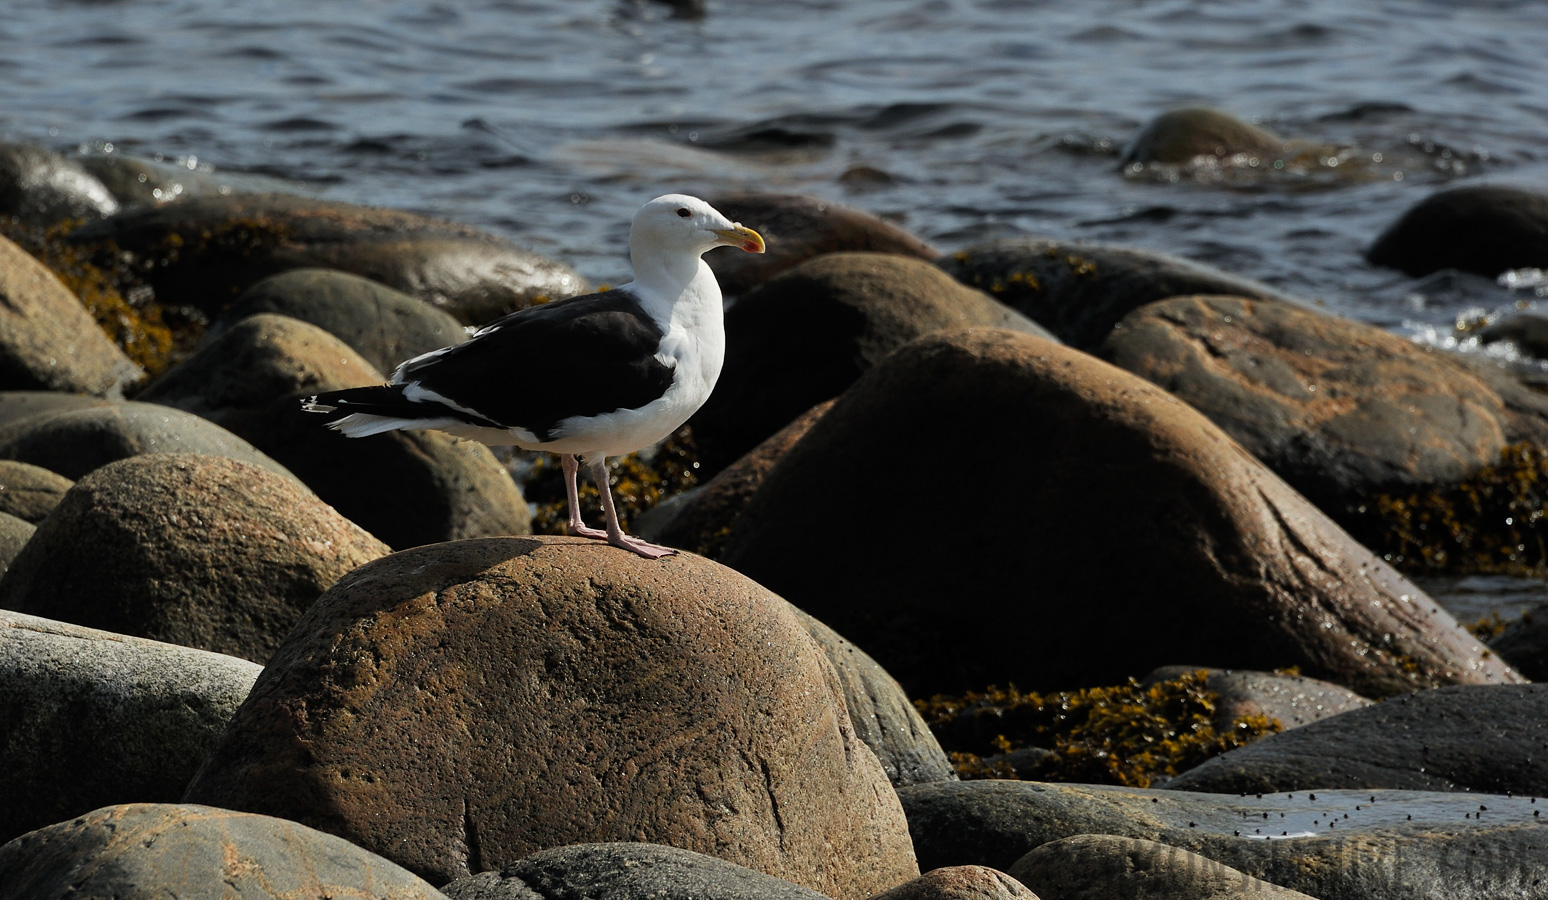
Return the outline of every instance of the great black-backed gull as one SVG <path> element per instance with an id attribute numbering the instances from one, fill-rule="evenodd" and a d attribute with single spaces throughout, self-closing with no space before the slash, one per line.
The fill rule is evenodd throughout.
<path id="1" fill-rule="evenodd" d="M 423 354 L 398 365 L 387 384 L 317 394 L 303 401 L 303 410 L 332 415 L 329 426 L 353 438 L 401 429 L 435 429 L 497 446 L 509 445 L 561 454 L 567 490 L 570 531 L 655 559 L 677 552 L 624 534 L 610 492 L 606 457 L 635 452 L 669 436 L 705 402 L 720 375 L 725 347 L 721 290 L 701 254 L 722 244 L 761 254 L 765 243 L 756 231 L 731 221 L 699 198 L 671 193 L 648 202 L 633 218 L 629 244 L 635 280 L 619 288 L 539 305 L 507 315 L 478 330 L 466 342 Z M 606 530 L 585 526 L 577 498 L 577 457 L 586 462 L 600 490 Z"/>

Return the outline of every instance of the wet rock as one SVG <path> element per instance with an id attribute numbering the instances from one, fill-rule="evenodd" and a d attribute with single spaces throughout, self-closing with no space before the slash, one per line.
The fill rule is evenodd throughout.
<path id="1" fill-rule="evenodd" d="M 917 875 L 900 809 L 877 759 L 856 740 L 834 670 L 784 600 L 712 563 L 686 554 L 655 562 L 585 539 L 536 537 L 466 541 L 404 551 L 350 573 L 312 608 L 268 667 L 187 794 L 187 800 L 292 817 L 374 849 L 438 883 L 505 866 L 540 850 L 581 842 L 648 841 L 703 852 L 839 898 L 862 898 Z"/>
<path id="2" fill-rule="evenodd" d="M 593 900 L 827 900 L 823 895 L 788 881 L 701 853 L 650 843 L 615 842 L 572 845 L 539 851 L 497 872 L 485 872 L 453 882 L 441 889 L 452 900 L 559 900 L 582 897 Z"/>
<path id="3" fill-rule="evenodd" d="M 1378 788 L 1548 795 L 1548 754 L 1541 752 L 1548 741 L 1548 685 L 1492 685 L 1453 687 L 1404 695 L 1275 735 L 1218 756 L 1172 779 L 1166 787 L 1181 790 L 1219 792 L 1257 792 Z"/>
<path id="4" fill-rule="evenodd" d="M 1033 337 L 1004 331 L 974 330 L 922 337 L 871 369 L 775 465 L 736 523 L 721 560 L 786 597 L 866 650 L 915 696 L 1010 683 L 1034 690 L 1118 683 L 1181 657 L 1234 668 L 1289 667 L 1374 697 L 1441 684 L 1520 680 L 1408 580 L 1365 550 L 1199 413 L 1149 383 L 1079 352 Z M 902 533 L 890 525 L 917 516 L 918 459 L 898 450 L 944 428 L 958 460 L 993 460 L 991 501 L 966 500 L 942 510 L 943 523 Z"/>
<path id="5" fill-rule="evenodd" d="M 1104 834 L 1154 841 L 1195 853 L 1256 878 L 1324 900 L 1485 900 L 1509 896 L 1534 896 L 1533 879 L 1548 879 L 1542 852 L 1543 819 L 1533 815 L 1542 804 L 1525 797 L 1404 791 L 1321 791 L 1246 797 L 1104 786 L 985 780 L 915 785 L 898 789 L 922 867 L 979 864 L 1018 874 L 1017 860 L 1047 843 L 1078 835 Z"/>
<path id="6" fill-rule="evenodd" d="M 116 900 L 158 900 L 163 897 L 238 897 L 244 900 L 293 900 L 297 898 L 371 898 L 375 900 L 445 900 L 432 886 L 395 865 L 334 836 L 279 819 L 183 804 L 138 803 L 107 807 L 27 834 L 0 848 L 0 900 L 63 900 L 80 897 L 110 897 Z"/>
<path id="7" fill-rule="evenodd" d="M 117 212 L 118 204 L 105 186 L 75 161 L 39 147 L 12 143 L 0 143 L 0 217 L 12 218 L 28 225 L 46 226 L 70 219 L 97 219 Z"/>
<path id="8" fill-rule="evenodd" d="M 1166 112 L 1153 119 L 1143 127 L 1123 150 L 1120 164 L 1126 166 L 1148 163 L 1184 164 L 1201 155 L 1223 158 L 1239 153 L 1260 154 L 1270 156 L 1284 152 L 1288 146 L 1285 140 L 1261 128 L 1218 110 L 1207 108 L 1184 108 Z"/>
<path id="9" fill-rule="evenodd" d="M 142 372 L 111 342 L 81 303 L 46 267 L 4 237 L 0 237 L 0 390 L 70 391 L 98 395 L 117 395 L 144 376 Z"/>
<path id="10" fill-rule="evenodd" d="M 1012 868 L 1016 877 L 1046 897 L 1064 900 L 1142 900 L 1177 897 L 1192 900 L 1236 900 L 1247 897 L 1269 900 L 1316 900 L 1302 893 L 1261 880 L 1194 853 L 1154 841 L 1103 835 L 1077 835 L 1044 844 L 1018 860 Z"/>
<path id="11" fill-rule="evenodd" d="M 302 411 L 299 399 L 321 391 L 379 383 L 385 378 L 343 342 L 315 326 L 283 316 L 261 314 L 244 319 L 157 380 L 139 396 L 146 400 L 195 413 L 245 438 L 282 463 L 345 516 L 393 547 L 401 548 L 461 538 L 530 533 L 531 511 L 509 474 L 486 446 L 433 431 L 397 432 L 352 440 L 326 427 L 321 417 Z"/>
<path id="12" fill-rule="evenodd" d="M 13 560 L 35 533 L 35 525 L 8 513 L 0 512 L 0 576 L 4 575 Z"/>
<path id="13" fill-rule="evenodd" d="M 192 196 L 229 193 L 233 190 L 231 179 L 215 175 L 195 162 L 195 168 L 190 169 L 186 163 L 138 158 L 116 153 L 91 153 L 75 160 L 103 184 L 121 208 L 155 206 Z"/>
<path id="14" fill-rule="evenodd" d="M 293 476 L 283 466 L 236 435 L 203 418 L 155 404 L 125 401 L 106 406 L 89 406 L 27 417 L 0 427 L 0 459 L 10 459 L 42 467 L 70 479 L 78 479 L 108 463 L 138 455 L 160 453 L 187 453 L 226 457 L 257 465 L 288 478 Z"/>
<path id="15" fill-rule="evenodd" d="M 1442 190 L 1410 208 L 1378 237 L 1365 256 L 1371 264 L 1395 268 L 1414 277 L 1449 268 L 1491 277 L 1512 269 L 1548 266 L 1548 194 L 1506 186 L 1474 185 Z"/>
<path id="16" fill-rule="evenodd" d="M 1176 297 L 1138 309 L 1121 321 L 1098 351 L 1103 358 L 1160 386 L 1202 412 L 1299 491 L 1334 517 L 1380 493 L 1397 493 L 1435 484 L 1454 483 L 1499 460 L 1504 445 L 1522 440 L 1548 441 L 1548 402 L 1525 387 L 1446 352 L 1418 344 L 1369 325 L 1322 314 L 1298 306 L 1233 297 Z"/>
<path id="17" fill-rule="evenodd" d="M 233 657 L 63 623 L 10 611 L 0 611 L 0 708 L 6 709 L 6 739 L 0 749 L 0 842 L 114 802 L 139 801 L 172 802 L 180 796 L 229 719 L 248 692 L 262 667 Z"/>
<path id="18" fill-rule="evenodd" d="M 1005 873 L 982 866 L 956 866 L 932 870 L 911 881 L 875 896 L 872 900 L 1037 900 L 1038 896 L 1016 879 Z M 1060 895 L 1047 895 L 1051 899 Z"/>
<path id="19" fill-rule="evenodd" d="M 298 467 L 297 477 L 315 487 L 322 499 L 378 536 L 400 547 L 476 534 L 528 531 L 529 513 L 506 472 L 485 447 L 435 432 L 401 433 L 354 442 L 324 427 L 317 417 L 300 410 L 300 399 L 319 390 L 379 382 L 384 379 L 352 350 L 320 329 L 286 317 L 263 315 L 247 319 L 155 383 L 142 396 L 157 404 L 191 410 L 261 444 L 265 450 Z"/>
<path id="20" fill-rule="evenodd" d="M 1513 344 L 1521 354 L 1540 359 L 1548 358 L 1548 316 L 1531 312 L 1522 312 L 1489 324 L 1475 332 L 1483 344 L 1507 341 Z"/>
<path id="21" fill-rule="evenodd" d="M 54 508 L 73 482 L 69 479 L 41 467 L 13 460 L 0 460 L 0 511 L 34 525 L 40 522 Z"/>
<path id="22" fill-rule="evenodd" d="M 872 253 L 829 254 L 799 265 L 739 300 L 726 314 L 726 361 L 713 395 L 691 421 L 706 473 L 718 472 L 813 406 L 842 393 L 860 375 L 898 347 L 925 333 L 979 326 L 1002 328 L 1047 336 L 1039 326 L 982 293 L 963 287 L 923 261 Z"/>
<path id="23" fill-rule="evenodd" d="M 1304 676 L 1269 672 L 1227 670 L 1188 666 L 1167 666 L 1155 670 L 1142 680 L 1143 686 L 1177 678 L 1185 674 L 1202 669 L 1207 672 L 1205 687 L 1217 695 L 1215 721 L 1217 727 L 1228 727 L 1236 718 L 1265 716 L 1280 723 L 1283 729 L 1292 729 L 1345 712 L 1370 706 L 1372 701 L 1340 686 Z"/>
<path id="24" fill-rule="evenodd" d="M 39 390 L 18 390 L 14 391 L 0 391 L 0 428 L 14 421 L 46 412 L 59 412 L 84 408 L 113 406 L 117 401 L 82 394 Z"/>
<path id="25" fill-rule="evenodd" d="M 244 292 L 229 311 L 205 335 L 205 344 L 241 320 L 260 313 L 278 314 L 307 322 L 325 330 L 347 344 L 380 372 L 389 373 L 408 358 L 466 340 L 467 334 L 463 326 L 449 314 L 415 298 L 362 277 L 328 269 L 296 269 L 266 278 Z"/>
<path id="26" fill-rule="evenodd" d="M 635 524 L 636 532 L 649 541 L 688 550 L 716 559 L 737 517 L 780 457 L 789 450 L 832 405 L 833 400 L 818 404 L 791 422 L 702 485 L 688 492 L 669 499 L 639 518 Z"/>
<path id="27" fill-rule="evenodd" d="M 133 457 L 107 465 L 76 482 L 0 580 L 0 607 L 120 633 L 140 636 L 263 662 L 270 656 L 303 611 L 342 574 L 386 553 L 388 548 L 337 513 L 296 482 L 249 463 L 216 456 L 160 453 Z"/>
<path id="28" fill-rule="evenodd" d="M 1503 659 L 1532 681 L 1548 681 L 1548 605 L 1540 605 L 1524 612 L 1519 618 L 1508 625 L 1502 633 L 1490 641 L 1490 648 L 1500 655 Z"/>
<path id="29" fill-rule="evenodd" d="M 954 779 L 958 776 L 937 740 L 899 684 L 866 653 L 822 623 L 795 608 L 795 613 L 833 664 L 843 690 L 847 708 L 857 736 L 875 753 L 893 786 Z"/>
<path id="30" fill-rule="evenodd" d="M 1268 286 L 1193 261 L 1154 252 L 1112 245 L 1078 243 L 1030 237 L 1003 239 L 968 248 L 941 258 L 939 266 L 962 283 L 982 290 L 1041 324 L 1069 345 L 1089 351 L 1099 345 L 1117 323 L 1134 309 L 1170 297 L 1193 294 L 1222 294 L 1261 299 L 1290 299 Z"/>
<path id="31" fill-rule="evenodd" d="M 733 220 L 757 230 L 767 243 L 765 254 L 715 251 L 705 255 L 725 295 L 739 296 L 800 263 L 828 253 L 865 252 L 890 254 L 930 261 L 938 257 L 940 252 L 911 234 L 868 213 L 815 197 L 767 192 L 737 192 L 713 197 L 710 204 Z"/>
<path id="32" fill-rule="evenodd" d="M 514 246 L 477 229 L 401 211 L 369 208 L 275 193 L 234 194 L 191 198 L 159 207 L 128 210 L 105 221 L 88 224 L 72 233 L 68 240 L 87 249 L 128 252 L 162 303 L 219 310 L 245 289 L 271 274 L 303 267 L 333 268 L 368 278 L 441 307 L 465 323 L 481 323 L 544 298 L 568 297 L 584 290 L 584 282 L 567 266 Z"/>

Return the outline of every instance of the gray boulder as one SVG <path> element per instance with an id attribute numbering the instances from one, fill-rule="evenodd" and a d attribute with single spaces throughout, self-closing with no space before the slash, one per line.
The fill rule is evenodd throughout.
<path id="1" fill-rule="evenodd" d="M 1272 792 L 1333 789 L 1395 789 L 1548 795 L 1548 708 L 1548 685 L 1459 686 L 1407 694 L 1264 738 L 1211 759 L 1167 782 L 1168 789 L 1215 792 Z"/>
<path id="2" fill-rule="evenodd" d="M 395 865 L 340 838 L 280 819 L 192 805 L 142 803 L 104 807 L 75 819 L 30 832 L 0 847 L 0 900 L 76 900 L 80 898 L 112 898 L 116 900 L 162 900 L 166 898 L 239 898 L 245 900 L 306 900 L 329 898 L 357 898 L 375 900 L 446 900 L 432 886 Z"/>
<path id="3" fill-rule="evenodd" d="M 35 525 L 49 514 L 72 484 L 71 480 L 42 467 L 14 460 L 0 460 L 0 511 Z"/>
<path id="4" fill-rule="evenodd" d="M 1154 900 L 1158 898 L 1187 898 L 1191 900 L 1316 900 L 1303 893 L 1271 884 L 1187 850 L 1152 841 L 1108 835 L 1078 835 L 1043 844 L 1012 865 L 1014 876 L 1050 900 Z"/>
<path id="5" fill-rule="evenodd" d="M 257 664 L 223 655 L 63 623 L 11 611 L 0 611 L 0 709 L 6 710 L 5 740 L 0 747 L 0 842 L 112 803 L 176 801 L 262 669 Z"/>
<path id="6" fill-rule="evenodd" d="M 96 219 L 114 214 L 119 205 L 107 188 L 76 161 L 37 146 L 0 142 L 0 215 L 29 225 L 48 226 L 69 219 Z"/>
<path id="7" fill-rule="evenodd" d="M 4 575 L 9 569 L 11 563 L 35 533 L 35 526 L 24 520 L 5 512 L 0 512 L 0 576 Z"/>

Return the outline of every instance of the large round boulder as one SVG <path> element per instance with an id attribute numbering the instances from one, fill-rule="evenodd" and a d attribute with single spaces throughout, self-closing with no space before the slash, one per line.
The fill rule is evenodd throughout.
<path id="1" fill-rule="evenodd" d="M 366 277 L 443 308 L 465 323 L 481 323 L 544 298 L 566 297 L 582 292 L 585 283 L 569 267 L 470 227 L 401 211 L 370 208 L 276 193 L 237 193 L 194 197 L 164 206 L 133 209 L 73 231 L 68 239 L 85 250 L 125 253 L 164 305 L 184 304 L 217 311 L 262 277 L 302 267 L 333 268 Z"/>
<path id="2" fill-rule="evenodd" d="M 0 709 L 5 709 L 6 740 L 0 744 L 0 842 L 112 803 L 136 801 L 172 802 L 178 799 L 262 669 L 256 663 L 214 653 L 92 629 L 10 611 L 0 611 Z"/>
<path id="3" fill-rule="evenodd" d="M 1113 245 L 1079 243 L 1019 236 L 969 247 L 939 259 L 940 267 L 962 283 L 980 289 L 1031 318 L 1070 345 L 1085 350 L 1095 349 L 1123 317 L 1138 307 L 1173 296 L 1196 294 L 1223 294 L 1261 299 L 1289 299 L 1273 288 L 1194 261 L 1155 252 Z"/>
<path id="4" fill-rule="evenodd" d="M 247 289 L 205 335 L 205 343 L 249 316 L 266 313 L 286 316 L 313 324 L 343 341 L 380 372 L 391 372 L 400 363 L 412 357 L 466 340 L 466 329 L 448 313 L 418 299 L 360 276 L 329 269 L 303 268 L 272 275 Z"/>
<path id="5" fill-rule="evenodd" d="M 1028 335 L 979 329 L 921 337 L 861 377 L 772 469 L 734 526 L 721 560 L 786 597 L 866 650 L 915 696 L 1010 683 L 1032 689 L 1118 683 L 1180 658 L 1231 668 L 1289 667 L 1376 696 L 1443 684 L 1521 680 L 1415 586 L 1362 547 L 1200 414 L 1151 384 L 1084 354 Z M 953 464 L 934 458 L 921 470 L 921 436 L 949 442 Z M 930 527 L 898 525 L 918 518 L 922 505 L 938 517 Z"/>
<path id="6" fill-rule="evenodd" d="M 1444 190 L 1428 197 L 1406 211 L 1377 238 L 1365 255 L 1372 264 L 1399 269 L 1412 277 L 1450 268 L 1494 278 L 1507 270 L 1531 267 L 1548 268 L 1548 193 L 1496 185 L 1471 185 Z"/>
<path id="7" fill-rule="evenodd" d="M 1285 303 L 1220 296 L 1175 297 L 1137 309 L 1116 326 L 1098 351 L 1103 358 L 1156 384 L 1201 411 L 1300 492 L 1334 517 L 1380 493 L 1399 493 L 1434 484 L 1454 483 L 1498 461 L 1505 444 L 1525 439 L 1548 440 L 1548 402 L 1443 350 L 1421 345 L 1375 327 Z"/>
<path id="8" fill-rule="evenodd" d="M 1405 695 L 1276 734 L 1216 757 L 1172 779 L 1166 786 L 1171 789 L 1216 792 L 1277 792 L 1331 789 L 1405 789 L 1548 795 L 1548 685 L 1457 686 Z"/>
<path id="9" fill-rule="evenodd" d="M 933 261 L 940 253 L 919 238 L 868 213 L 819 198 L 781 193 L 745 191 L 716 195 L 710 204 L 733 220 L 758 231 L 766 242 L 766 253 L 756 254 L 716 250 L 705 257 L 725 294 L 739 296 L 800 263 L 827 253 L 848 252 L 883 253 Z"/>
<path id="10" fill-rule="evenodd" d="M 136 803 L 109 807 L 23 835 L 0 848 L 0 900 L 75 900 L 79 898 L 112 898 L 116 900 L 161 900 L 165 898 L 239 898 L 243 900 L 307 900 L 327 898 L 370 900 L 446 900 L 430 884 L 389 862 L 334 836 L 279 819 L 191 805 Z"/>
<path id="11" fill-rule="evenodd" d="M 44 468 L 70 479 L 78 479 L 106 464 L 134 456 L 155 453 L 184 453 L 226 457 L 260 466 L 287 478 L 292 476 L 285 467 L 236 435 L 202 417 L 155 404 L 123 401 L 109 405 L 68 408 L 19 419 L 0 427 L 0 459 L 14 460 Z"/>
<path id="12" fill-rule="evenodd" d="M 759 585 L 688 554 L 652 562 L 598 542 L 566 538 L 508 538 L 457 542 L 404 551 L 348 574 L 313 607 L 269 665 L 186 795 L 188 801 L 286 816 L 370 848 L 438 883 L 505 866 L 539 850 L 583 842 L 649 841 L 712 855 L 839 898 L 859 899 L 917 875 L 902 813 L 876 757 L 857 740 L 835 672 L 787 604 Z"/>
<path id="13" fill-rule="evenodd" d="M 485 445 L 434 431 L 402 431 L 353 440 L 327 427 L 322 417 L 302 411 L 301 398 L 322 391 L 380 383 L 385 379 L 352 349 L 320 328 L 285 316 L 261 313 L 241 321 L 162 376 L 140 395 L 145 400 L 197 414 L 243 437 L 280 462 L 342 514 L 395 548 L 473 537 L 531 533 L 531 510 L 504 466 Z"/>
<path id="14" fill-rule="evenodd" d="M 740 299 L 726 314 L 726 361 L 714 393 L 691 421 L 706 473 L 718 472 L 813 406 L 842 393 L 860 374 L 912 339 L 931 332 L 978 326 L 1009 329 L 1048 336 L 1039 326 L 981 292 L 962 286 L 923 261 L 878 253 L 832 253 L 801 264 Z"/>
<path id="15" fill-rule="evenodd" d="M 101 629 L 184 645 L 262 662 L 270 656 L 303 611 L 343 574 L 386 553 L 388 548 L 337 513 L 296 482 L 254 465 L 222 457 L 187 454 L 148 454 L 109 464 L 76 482 L 0 580 L 0 607 Z"/>
<path id="16" fill-rule="evenodd" d="M 112 406 L 116 401 L 85 394 L 40 390 L 2 390 L 0 394 L 0 426 L 8 425 L 14 421 L 46 412 L 60 412 L 91 407 Z"/>
<path id="17" fill-rule="evenodd" d="M 0 390 L 70 391 L 98 395 L 119 394 L 144 375 L 106 335 L 79 300 L 46 267 L 9 240 L 0 235 Z"/>

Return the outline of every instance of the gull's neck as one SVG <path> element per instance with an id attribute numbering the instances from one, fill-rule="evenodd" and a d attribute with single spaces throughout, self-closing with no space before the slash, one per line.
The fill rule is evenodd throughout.
<path id="1" fill-rule="evenodd" d="M 634 286 L 645 290 L 638 292 L 651 315 L 664 323 L 673 318 L 674 308 L 680 301 L 688 301 L 694 305 L 713 304 L 718 312 L 721 301 L 720 292 L 713 275 L 697 253 L 667 250 L 657 247 L 644 247 L 631 239 L 631 259 L 634 271 Z"/>

